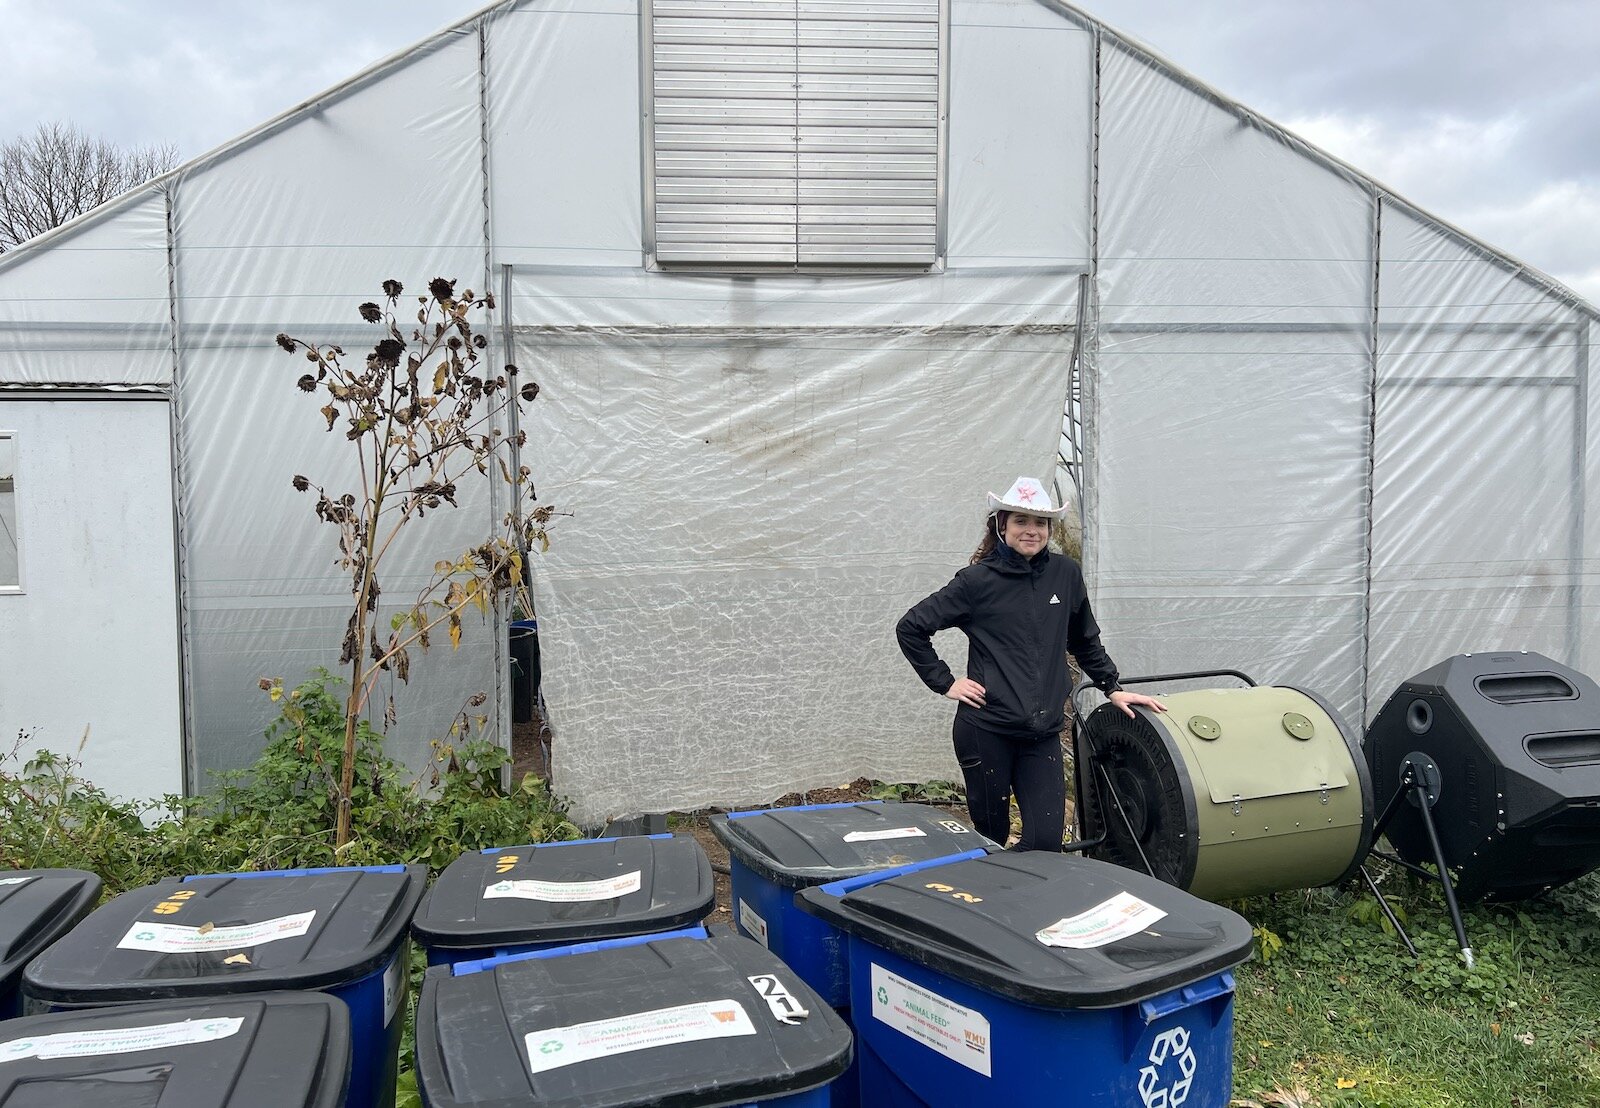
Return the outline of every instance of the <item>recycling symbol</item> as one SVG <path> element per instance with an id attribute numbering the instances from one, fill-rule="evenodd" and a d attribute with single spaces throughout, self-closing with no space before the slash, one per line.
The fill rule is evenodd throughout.
<path id="1" fill-rule="evenodd" d="M 885 987 L 881 986 L 876 990 L 876 996 L 877 1002 L 881 1005 L 888 1005 L 888 994 Z"/>
<path id="2" fill-rule="evenodd" d="M 1197 1059 L 1190 1045 L 1190 1032 L 1181 1025 L 1156 1036 L 1148 1057 L 1150 1064 L 1140 1068 L 1138 1088 L 1144 1108 L 1178 1108 L 1188 1097 L 1197 1068 Z M 1176 1075 L 1170 1072 L 1175 1067 Z"/>
<path id="3" fill-rule="evenodd" d="M 141 931 L 136 934 L 135 938 L 140 941 L 149 941 L 155 939 L 155 933 L 152 931 Z"/>
<path id="4" fill-rule="evenodd" d="M 545 1055 L 548 1055 L 556 1053 L 563 1049 L 564 1045 L 560 1040 L 552 1039 L 543 1042 L 540 1046 L 540 1052 Z"/>

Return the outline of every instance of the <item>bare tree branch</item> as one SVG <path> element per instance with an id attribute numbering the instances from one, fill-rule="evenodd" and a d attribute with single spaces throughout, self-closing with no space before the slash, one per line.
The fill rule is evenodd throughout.
<path id="1" fill-rule="evenodd" d="M 91 138 L 69 123 L 41 123 L 36 131 L 0 146 L 0 254 L 85 212 L 174 167 L 179 159 L 175 145 L 123 149 L 103 139 Z"/>

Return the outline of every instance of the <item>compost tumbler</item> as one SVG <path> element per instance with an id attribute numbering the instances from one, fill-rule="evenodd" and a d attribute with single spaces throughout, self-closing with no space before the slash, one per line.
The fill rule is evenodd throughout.
<path id="1" fill-rule="evenodd" d="M 1163 714 L 1139 706 L 1131 719 L 1109 702 L 1079 721 L 1075 742 L 1079 824 L 1088 853 L 1097 858 L 1148 873 L 1203 898 L 1215 900 L 1338 883 L 1356 873 L 1370 848 L 1374 806 L 1372 786 L 1361 750 L 1334 710 L 1313 693 L 1286 686 L 1258 686 L 1235 670 L 1124 679 L 1124 684 L 1165 683 L 1226 676 L 1242 679 L 1247 686 L 1159 694 L 1169 710 Z"/>

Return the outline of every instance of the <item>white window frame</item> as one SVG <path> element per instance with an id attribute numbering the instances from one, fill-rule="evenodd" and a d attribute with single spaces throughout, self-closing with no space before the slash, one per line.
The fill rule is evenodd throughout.
<path id="1" fill-rule="evenodd" d="M 659 261 L 656 237 L 656 189 L 654 28 L 654 5 L 652 0 L 640 0 L 639 56 L 640 60 L 642 226 L 645 270 L 653 272 L 744 275 L 797 273 L 807 275 L 938 274 L 946 271 L 948 232 L 948 126 L 950 79 L 950 36 L 951 0 L 938 0 L 938 96 L 936 148 L 933 262 L 929 264 L 901 263 L 863 263 L 851 264 L 827 262 L 764 263 Z"/>
<path id="2" fill-rule="evenodd" d="M 12 525 L 15 529 L 11 537 L 16 546 L 17 570 L 17 579 L 15 583 L 0 581 L 0 596 L 26 594 L 25 558 L 21 534 L 22 530 L 20 501 L 16 491 L 16 477 L 21 468 L 21 452 L 18 444 L 21 437 L 17 431 L 0 428 L 0 439 L 10 442 L 13 452 L 13 484 L 11 492 L 14 517 Z"/>

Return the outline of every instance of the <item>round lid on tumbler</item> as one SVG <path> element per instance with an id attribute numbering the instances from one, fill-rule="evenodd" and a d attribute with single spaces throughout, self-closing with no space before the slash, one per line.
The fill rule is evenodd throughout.
<path id="1" fill-rule="evenodd" d="M 666 834 L 499 848 L 461 856 L 439 875 L 413 920 L 413 934 L 428 947 L 465 948 L 587 940 L 668 930 L 699 922 L 715 908 L 715 884 L 709 860 L 693 837 Z"/>
<path id="2" fill-rule="evenodd" d="M 851 1059 L 852 1036 L 840 1017 L 775 956 L 751 940 L 729 934 L 708 938 L 703 928 L 667 936 L 610 940 L 572 953 L 560 948 L 428 969 L 417 1008 L 416 1045 L 419 1084 L 431 1108 L 483 1108 L 536 1103 L 544 1108 L 617 1108 L 669 1104 L 682 1107 L 743 1104 L 816 1089 L 843 1073 Z"/>
<path id="3" fill-rule="evenodd" d="M 425 866 L 394 866 L 297 870 L 174 878 L 122 894 L 100 908 L 26 969 L 22 983 L 25 996 L 61 1004 L 91 1004 L 269 990 L 338 987 L 381 969 L 404 938 L 427 878 Z"/>
<path id="4" fill-rule="evenodd" d="M 713 816 L 709 826 L 733 856 L 763 879 L 791 888 L 799 888 L 915 862 L 956 854 L 993 844 L 947 812 L 930 806 L 884 802 L 866 802 L 770 809 Z"/>
<path id="5" fill-rule="evenodd" d="M 334 1108 L 343 1104 L 351 1057 L 348 1010 L 340 1000 L 319 993 L 265 993 L 244 997 L 125 1005 L 8 1020 L 0 1029 L 0 1108 Z"/>
<path id="6" fill-rule="evenodd" d="M 1252 948 L 1252 926 L 1239 915 L 1148 876 L 1118 866 L 1069 855 L 1029 852 L 1000 854 L 873 880 L 867 877 L 806 890 L 796 895 L 799 907 L 847 931 L 938 972 L 1024 1003 L 1051 1008 L 1108 1008 L 1150 998 L 1247 960 Z"/>
<path id="7" fill-rule="evenodd" d="M 34 869 L 14 871 L 0 871 L 0 993 L 16 988 L 21 971 L 38 953 L 56 941 L 91 911 L 101 892 L 102 880 L 94 873 L 73 869 Z"/>

